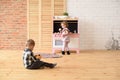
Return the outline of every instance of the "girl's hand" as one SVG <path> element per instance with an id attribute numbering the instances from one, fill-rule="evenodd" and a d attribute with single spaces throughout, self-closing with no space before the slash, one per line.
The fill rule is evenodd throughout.
<path id="1" fill-rule="evenodd" d="M 59 33 L 62 33 L 62 29 L 60 27 L 59 29 Z"/>
<path id="2" fill-rule="evenodd" d="M 60 29 L 59 27 L 59 31 L 62 31 L 61 27 Z"/>

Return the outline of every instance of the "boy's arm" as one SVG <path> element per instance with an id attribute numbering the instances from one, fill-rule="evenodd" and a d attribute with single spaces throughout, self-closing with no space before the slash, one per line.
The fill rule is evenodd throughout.
<path id="1" fill-rule="evenodd" d="M 37 60 L 35 56 L 34 57 L 33 52 L 30 53 L 32 54 L 30 54 L 33 61 L 35 62 Z"/>
<path id="2" fill-rule="evenodd" d="M 35 62 L 37 59 L 33 56 L 32 55 L 32 60 Z"/>
<path id="3" fill-rule="evenodd" d="M 35 55 L 36 60 L 37 59 L 41 59 L 41 55 L 39 54 L 37 55 Z"/>

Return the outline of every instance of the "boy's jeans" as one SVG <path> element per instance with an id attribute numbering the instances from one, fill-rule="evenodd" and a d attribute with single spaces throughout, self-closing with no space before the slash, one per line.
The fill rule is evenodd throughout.
<path id="1" fill-rule="evenodd" d="M 36 62 L 32 63 L 32 65 L 27 67 L 27 69 L 38 69 L 44 67 L 48 67 L 52 68 L 54 66 L 52 65 L 54 64 L 45 62 L 38 60 Z"/>

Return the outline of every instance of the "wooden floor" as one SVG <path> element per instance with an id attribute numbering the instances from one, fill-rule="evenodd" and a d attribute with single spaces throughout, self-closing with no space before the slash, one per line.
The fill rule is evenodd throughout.
<path id="1" fill-rule="evenodd" d="M 0 80 L 120 80 L 120 51 L 81 51 L 81 53 L 79 54 L 72 53 L 70 56 L 66 55 L 61 58 L 47 58 L 41 59 L 48 62 L 56 62 L 59 64 L 55 67 L 57 68 L 51 69 L 48 68 L 44 69 L 32 70 L 28 70 L 23 67 L 22 58 L 22 51 L 10 51 L 0 50 Z"/>

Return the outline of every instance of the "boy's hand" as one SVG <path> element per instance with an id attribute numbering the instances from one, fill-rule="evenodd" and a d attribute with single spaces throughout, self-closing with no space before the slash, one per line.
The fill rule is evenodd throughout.
<path id="1" fill-rule="evenodd" d="M 39 54 L 34 56 L 37 58 L 35 59 L 41 59 L 41 55 Z"/>

